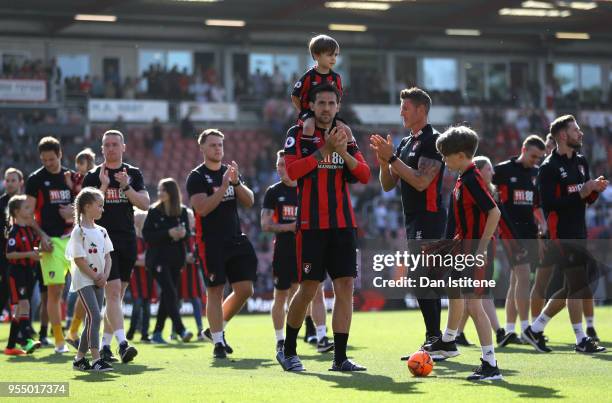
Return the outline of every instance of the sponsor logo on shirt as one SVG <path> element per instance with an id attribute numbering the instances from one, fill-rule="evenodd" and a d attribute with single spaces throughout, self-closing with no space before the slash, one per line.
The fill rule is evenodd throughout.
<path id="1" fill-rule="evenodd" d="M 533 191 L 517 189 L 513 191 L 513 203 L 516 205 L 533 205 L 534 192 Z"/>
<path id="2" fill-rule="evenodd" d="M 235 191 L 233 186 L 229 186 L 224 195 L 222 201 L 223 202 L 235 199 Z M 213 187 L 213 191 L 215 192 L 221 187 Z"/>
<path id="3" fill-rule="evenodd" d="M 342 157 L 341 158 L 337 152 L 333 152 L 333 153 L 329 155 L 318 163 L 318 168 L 325 169 L 343 169 L 344 165 L 344 161 Z"/>
<path id="4" fill-rule="evenodd" d="M 51 204 L 63 204 L 70 203 L 71 201 L 71 191 L 66 189 L 67 190 L 59 190 L 51 189 L 47 192 L 49 192 L 49 199 Z"/>
<path id="5" fill-rule="evenodd" d="M 129 202 L 128 198 L 122 190 L 118 188 L 107 188 L 105 196 L 105 203 L 117 204 L 120 203 L 125 203 Z"/>
<path id="6" fill-rule="evenodd" d="M 295 220 L 297 216 L 298 208 L 297 206 L 284 205 L 282 211 L 282 216 L 283 220 Z"/>
<path id="7" fill-rule="evenodd" d="M 573 184 L 567 185 L 567 193 L 569 194 L 577 192 L 581 192 L 580 191 L 583 185 L 582 183 L 580 184 Z"/>

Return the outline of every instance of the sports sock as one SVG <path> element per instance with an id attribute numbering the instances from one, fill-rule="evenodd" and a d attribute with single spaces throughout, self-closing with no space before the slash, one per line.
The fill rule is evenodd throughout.
<path id="1" fill-rule="evenodd" d="M 543 313 L 541 313 L 533 322 L 531 329 L 536 333 L 542 332 L 547 324 L 551 319 L 552 318 Z"/>
<path id="2" fill-rule="evenodd" d="M 284 330 L 282 329 L 275 329 L 276 342 L 277 341 L 284 340 Z"/>
<path id="3" fill-rule="evenodd" d="M 446 328 L 442 336 L 442 341 L 445 342 L 450 342 L 454 341 L 457 335 L 458 330 L 456 329 L 450 329 Z"/>
<path id="4" fill-rule="evenodd" d="M 213 343 L 215 344 L 220 343 L 224 345 L 225 345 L 223 339 L 223 331 L 219 332 L 212 332 L 211 334 L 213 339 Z"/>
<path id="5" fill-rule="evenodd" d="M 58 347 L 64 345 L 64 337 L 61 324 L 56 324 L 58 325 L 52 325 L 53 334 L 55 341 L 55 346 Z"/>
<path id="6" fill-rule="evenodd" d="M 39 333 L 39 337 L 42 339 L 47 337 L 48 330 L 48 326 L 44 325 L 41 325 Z"/>
<path id="7" fill-rule="evenodd" d="M 349 334 L 347 333 L 338 333 L 334 332 L 334 362 L 338 365 L 342 364 L 347 358 L 346 353 L 347 345 Z"/>
<path id="8" fill-rule="evenodd" d="M 104 333 L 102 339 L 102 346 L 110 346 L 112 339 L 113 334 L 111 333 Z"/>
<path id="9" fill-rule="evenodd" d="M 587 316 L 586 318 L 585 316 L 587 328 L 594 328 L 594 316 Z"/>
<path id="10" fill-rule="evenodd" d="M 18 319 L 14 316 L 11 321 L 8 342 L 6 347 L 10 349 L 15 348 L 16 344 L 16 341 L 19 330 L 20 325 Z"/>
<path id="11" fill-rule="evenodd" d="M 76 339 L 78 336 L 78 331 L 81 324 L 82 320 L 81 318 L 75 317 L 72 321 L 70 326 L 69 333 L 69 337 L 72 339 Z"/>
<path id="12" fill-rule="evenodd" d="M 520 322 L 521 332 L 524 332 L 529 325 L 529 321 L 527 320 Z"/>
<path id="13" fill-rule="evenodd" d="M 438 303 L 436 299 L 418 299 L 418 305 L 423 317 L 426 328 L 426 333 L 427 337 L 439 336 L 440 332 L 440 312 L 438 307 Z"/>
<path id="14" fill-rule="evenodd" d="M 576 338 L 576 344 L 580 344 L 582 341 L 586 336 L 583 330 L 582 323 L 580 322 L 581 323 L 572 324 L 572 327 L 574 331 Z"/>
<path id="15" fill-rule="evenodd" d="M 489 345 L 487 346 L 483 346 L 481 347 L 482 353 L 482 359 L 487 362 L 492 366 L 496 367 L 496 361 L 495 357 L 494 346 L 493 345 Z"/>
<path id="16" fill-rule="evenodd" d="M 28 329 L 29 321 L 29 316 L 30 315 L 26 314 L 25 315 L 21 314 L 19 317 L 19 329 L 23 338 L 26 339 L 31 338 L 31 335 Z"/>
<path id="17" fill-rule="evenodd" d="M 306 334 L 311 334 L 316 332 L 315 326 L 311 316 L 309 315 L 305 317 Z"/>
<path id="18" fill-rule="evenodd" d="M 297 340 L 297 336 L 301 327 L 295 328 L 291 327 L 287 322 L 285 332 L 286 335 L 284 345 L 284 354 L 287 358 L 287 356 L 292 356 L 297 355 L 296 348 Z"/>
<path id="19" fill-rule="evenodd" d="M 316 326 L 316 331 L 317 341 L 321 341 L 324 336 L 325 338 L 326 334 L 326 325 L 319 325 L 321 326 Z"/>
<path id="20" fill-rule="evenodd" d="M 116 338 L 120 345 L 123 341 L 127 341 L 126 340 L 124 329 L 119 329 L 114 332 L 115 339 Z"/>
<path id="21" fill-rule="evenodd" d="M 515 323 L 506 323 L 505 330 L 506 334 L 515 332 Z"/>

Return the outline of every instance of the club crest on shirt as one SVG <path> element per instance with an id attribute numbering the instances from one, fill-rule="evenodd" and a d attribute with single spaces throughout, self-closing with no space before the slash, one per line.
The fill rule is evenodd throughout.
<path id="1" fill-rule="evenodd" d="M 295 144 L 295 138 L 291 136 L 290 136 L 288 137 L 287 138 L 284 147 L 286 148 L 290 148 L 294 146 Z"/>
<path id="2" fill-rule="evenodd" d="M 312 264 L 310 263 L 304 263 L 303 266 L 303 270 L 306 274 L 310 273 L 310 272 L 312 268 Z"/>
<path id="3" fill-rule="evenodd" d="M 10 238 L 8 241 L 8 245 L 12 247 L 16 245 L 16 240 L 14 238 Z"/>
<path id="4" fill-rule="evenodd" d="M 583 165 L 581 164 L 579 164 L 578 167 L 578 169 L 583 176 L 585 175 L 585 169 Z"/>
<path id="5" fill-rule="evenodd" d="M 532 179 L 532 183 L 535 187 L 537 182 L 537 177 L 533 176 Z"/>
<path id="6" fill-rule="evenodd" d="M 214 273 L 211 273 L 209 276 L 209 280 L 210 282 L 214 282 L 214 281 L 216 277 Z"/>
<path id="7" fill-rule="evenodd" d="M 420 141 L 417 141 L 413 144 L 412 149 L 414 151 L 416 151 L 420 145 Z"/>

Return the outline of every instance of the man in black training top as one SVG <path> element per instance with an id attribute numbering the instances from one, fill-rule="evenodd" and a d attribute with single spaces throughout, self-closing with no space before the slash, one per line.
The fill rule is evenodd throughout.
<path id="1" fill-rule="evenodd" d="M 428 122 L 428 115 L 431 105 L 431 99 L 427 93 L 421 89 L 415 87 L 401 91 L 401 115 L 404 127 L 410 129 L 411 133 L 402 139 L 394 154 L 391 136 L 385 139 L 379 135 L 372 135 L 371 146 L 375 151 L 380 165 L 380 182 L 384 191 L 391 191 L 400 182 L 408 247 L 412 253 L 418 254 L 420 250 L 419 242 L 423 240 L 437 240 L 443 238 L 446 222 L 446 213 L 441 201 L 441 189 L 444 172 L 444 163 L 436 148 L 436 142 L 440 134 Z M 441 336 L 440 326 L 441 308 L 440 296 L 430 291 L 418 289 L 417 299 L 426 327 L 425 344 Z M 418 268 L 419 276 L 429 276 L 425 268 Z M 401 359 L 406 360 L 408 355 Z M 436 359 L 443 357 L 432 357 Z"/>
<path id="2" fill-rule="evenodd" d="M 102 153 L 104 157 L 104 163 L 88 173 L 83 182 L 83 187 L 91 186 L 100 189 L 105 196 L 104 209 L 103 215 L 97 223 L 106 229 L 115 249 L 111 253 L 112 265 L 105 289 L 106 307 L 102 345 L 100 353 L 103 360 L 110 362 L 116 361 L 111 352 L 110 345 L 114 334 L 119 344 L 119 352 L 122 362 L 126 363 L 132 360 L 137 354 L 137 350 L 128 344 L 124 330 L 122 303 L 126 288 L 128 287 L 132 271 L 137 258 L 137 240 L 134 225 L 134 206 L 142 210 L 147 210 L 150 202 L 149 195 L 144 185 L 142 173 L 138 168 L 123 162 L 123 155 L 126 149 L 123 134 L 116 130 L 110 130 L 104 133 L 102 140 Z"/>
<path id="3" fill-rule="evenodd" d="M 196 220 L 196 240 L 203 270 L 207 296 L 206 313 L 210 327 L 202 332 L 203 337 L 214 343 L 214 358 L 224 358 L 233 351 L 225 339 L 224 329 L 229 321 L 241 310 L 248 298 L 253 295 L 253 284 L 256 279 L 257 259 L 253 246 L 246 235 L 242 233 L 237 208 L 238 201 L 243 207 L 250 208 L 254 203 L 254 193 L 242 182 L 236 161 L 228 165 L 222 162 L 224 154 L 223 146 L 224 134 L 217 129 L 207 129 L 199 135 L 198 142 L 204 157 L 204 162 L 190 172 L 186 185 Z M 223 292 L 226 281 L 230 283 L 233 292 L 223 300 Z"/>

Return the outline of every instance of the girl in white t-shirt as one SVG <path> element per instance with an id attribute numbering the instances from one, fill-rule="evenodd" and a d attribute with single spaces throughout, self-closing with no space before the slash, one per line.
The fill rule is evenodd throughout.
<path id="1" fill-rule="evenodd" d="M 103 195 L 98 189 L 87 187 L 82 189 L 75 199 L 75 226 L 71 234 L 70 240 L 66 249 L 66 258 L 71 261 L 71 271 L 72 279 L 70 291 L 77 292 L 79 298 L 85 307 L 87 315 L 86 324 L 80 339 L 78 351 L 73 363 L 73 369 L 84 371 L 96 371 L 105 372 L 113 369 L 110 364 L 100 359 L 99 347 L 100 335 L 101 311 L 106 281 L 110 273 L 112 263 L 110 253 L 113 249 L 112 243 L 105 229 L 94 222 L 102 217 L 104 201 Z M 91 365 L 85 357 L 89 348 L 91 352 L 93 361 Z"/>

